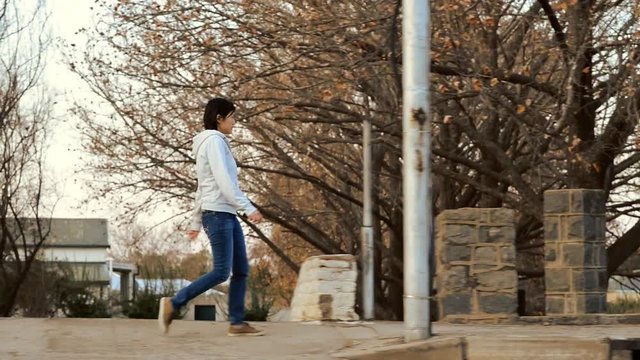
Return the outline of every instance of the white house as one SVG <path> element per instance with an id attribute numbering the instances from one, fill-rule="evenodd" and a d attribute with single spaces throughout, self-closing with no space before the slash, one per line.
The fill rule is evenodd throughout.
<path id="1" fill-rule="evenodd" d="M 96 290 L 97 294 L 102 298 L 107 297 L 110 283 L 110 263 L 108 259 L 108 251 L 110 247 L 108 235 L 108 224 L 106 219 L 84 219 L 48 218 L 39 220 L 40 228 L 46 237 L 37 255 L 37 259 L 45 262 L 54 263 L 59 270 L 69 277 L 71 281 L 77 282 Z M 38 239 L 38 223 L 35 218 L 20 218 L 19 222 L 13 221 L 9 225 L 13 232 L 17 232 L 18 223 L 22 229 L 21 233 L 28 237 L 33 237 L 33 242 L 28 238 L 26 244 L 30 248 Z"/>
<path id="2" fill-rule="evenodd" d="M 77 219 L 51 218 L 50 223 L 50 232 L 40 252 L 40 260 L 58 263 L 67 271 L 74 281 L 81 282 L 93 287 L 99 287 L 101 297 L 107 295 L 110 283 L 110 268 L 108 258 L 108 251 L 110 247 L 108 233 L 108 223 L 106 219 Z"/>

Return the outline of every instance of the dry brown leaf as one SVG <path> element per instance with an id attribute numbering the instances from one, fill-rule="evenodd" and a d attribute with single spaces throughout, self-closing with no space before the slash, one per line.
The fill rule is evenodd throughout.
<path id="1" fill-rule="evenodd" d="M 496 22 L 494 18 L 492 17 L 487 17 L 487 18 L 483 20 L 483 25 L 485 25 L 487 27 L 494 27 L 496 24 Z"/>
<path id="2" fill-rule="evenodd" d="M 325 101 L 329 101 L 333 98 L 333 94 L 330 89 L 326 89 L 322 91 L 321 96 L 322 100 Z"/>
<path id="3" fill-rule="evenodd" d="M 568 8 L 568 4 L 565 2 L 560 2 L 555 4 L 551 7 L 556 11 L 562 11 L 567 9 Z"/>
<path id="4" fill-rule="evenodd" d="M 572 142 L 572 146 L 574 146 L 574 147 L 579 145 L 582 141 L 580 138 L 576 137 L 575 137 Z"/>
<path id="5" fill-rule="evenodd" d="M 601 171 L 601 166 L 596 162 L 597 163 L 593 163 L 592 166 L 597 173 L 600 173 Z"/>
<path id="6" fill-rule="evenodd" d="M 568 151 L 572 153 L 575 151 L 576 147 L 580 145 L 581 141 L 581 139 L 577 137 L 574 137 L 572 141 L 570 146 L 568 147 Z"/>

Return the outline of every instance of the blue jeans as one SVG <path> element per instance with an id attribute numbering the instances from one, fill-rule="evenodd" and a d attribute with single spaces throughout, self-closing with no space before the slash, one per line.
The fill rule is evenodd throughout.
<path id="1" fill-rule="evenodd" d="M 229 290 L 228 311 L 231 324 L 241 324 L 244 319 L 244 310 L 246 286 L 249 268 L 243 232 L 239 222 L 235 214 L 219 212 L 204 211 L 202 217 L 203 226 L 210 242 L 213 256 L 213 270 L 205 274 L 180 291 L 171 299 L 173 307 L 177 311 L 183 307 L 192 299 L 219 284 L 227 280 L 232 272 Z"/>

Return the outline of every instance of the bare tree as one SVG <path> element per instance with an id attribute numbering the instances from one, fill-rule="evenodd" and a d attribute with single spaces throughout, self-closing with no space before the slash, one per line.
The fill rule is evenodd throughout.
<path id="1" fill-rule="evenodd" d="M 203 100 L 222 93 L 240 102 L 243 131 L 233 139 L 241 151 L 240 166 L 261 211 L 278 227 L 279 240 L 261 236 L 273 250 L 282 250 L 282 238 L 303 240 L 319 253 L 359 253 L 358 232 L 361 210 L 361 123 L 368 118 L 374 129 L 374 160 L 377 317 L 400 319 L 402 315 L 402 282 L 401 93 L 400 0 L 335 2 L 330 0 L 254 1 L 192 1 L 188 5 L 171 2 L 161 5 L 145 0 L 131 0 L 106 9 L 113 20 L 99 26 L 86 54 L 71 65 L 114 110 L 113 118 L 101 119 L 87 107 L 78 107 L 88 141 L 87 148 L 101 159 L 94 166 L 99 173 L 116 174 L 102 190 L 113 193 L 122 190 L 146 194 L 136 209 L 153 207 L 157 203 L 176 200 L 188 209 L 196 185 L 191 173 L 190 139 L 199 128 Z M 535 259 L 519 267 L 521 274 L 540 279 L 538 264 L 542 247 L 542 197 L 546 189 L 573 187 L 602 188 L 609 194 L 607 205 L 612 219 L 623 214 L 637 216 L 640 202 L 623 194 L 637 189 L 638 159 L 632 136 L 637 125 L 637 65 L 636 4 L 632 1 L 560 1 L 552 7 L 547 1 L 513 1 L 441 0 L 432 2 L 434 24 L 432 44 L 433 162 L 436 213 L 449 207 L 504 206 L 518 210 L 517 244 L 520 254 L 528 253 Z M 609 249 L 611 265 L 630 255 L 637 242 L 638 224 Z M 274 252 L 289 263 L 293 258 L 283 251 Z"/>
<path id="2" fill-rule="evenodd" d="M 516 246 L 522 262 L 518 271 L 540 283 L 543 269 L 542 204 L 544 190 L 564 188 L 594 188 L 606 191 L 609 220 L 614 221 L 622 215 L 639 217 L 640 202 L 637 197 L 639 160 L 636 141 L 640 94 L 637 89 L 638 71 L 637 1 L 561 1 L 551 4 L 547 1 L 501 1 L 485 2 L 469 0 L 455 3 L 440 1 L 435 5 L 447 10 L 444 16 L 434 17 L 434 83 L 435 163 L 434 170 L 446 178 L 447 186 L 441 187 L 441 207 L 480 206 L 508 206 L 519 211 Z M 639 247 L 639 221 L 607 249 L 610 274 Z M 543 303 L 536 311 L 544 312 Z"/>
<path id="3" fill-rule="evenodd" d="M 401 314 L 402 254 L 402 213 L 398 148 L 400 132 L 398 105 L 399 73 L 389 66 L 390 60 L 380 61 L 366 41 L 389 47 L 389 54 L 397 54 L 397 3 L 381 3 L 372 9 L 370 2 L 353 2 L 333 8 L 323 3 L 306 3 L 304 12 L 298 4 L 287 8 L 263 0 L 249 4 L 196 2 L 188 6 L 161 7 L 144 1 L 121 3 L 115 10 L 113 23 L 103 24 L 99 30 L 105 37 L 97 36 L 85 58 L 71 64 L 116 111 L 112 119 L 102 119 L 85 106 L 78 108 L 78 114 L 84 119 L 88 150 L 101 156 L 95 167 L 102 174 L 117 174 L 102 191 L 125 190 L 145 195 L 142 207 L 149 208 L 176 198 L 188 209 L 195 185 L 191 172 L 190 138 L 200 128 L 201 106 L 205 99 L 216 94 L 226 94 L 241 102 L 244 132 L 235 137 L 235 144 L 243 151 L 239 160 L 245 178 L 261 209 L 287 239 L 303 240 L 320 253 L 357 253 L 361 205 L 360 126 L 365 118 L 373 119 L 377 125 L 376 170 L 379 178 L 377 239 L 379 259 L 378 298 L 383 317 L 396 317 Z M 258 234 L 293 270 L 300 266 L 279 245 L 285 241 Z M 272 22 L 261 21 L 266 14 L 275 15 Z M 171 24 L 180 26 L 179 36 Z M 139 63 L 131 58 L 149 59 Z M 342 80 L 337 86 L 331 79 Z M 174 36 L 176 41 L 164 41 Z"/>
<path id="4" fill-rule="evenodd" d="M 14 310 L 15 302 L 21 287 L 27 279 L 49 231 L 50 215 L 42 205 L 47 196 L 44 175 L 44 151 L 47 126 L 49 122 L 51 105 L 46 96 L 37 86 L 44 64 L 44 54 L 48 40 L 46 36 L 44 10 L 40 4 L 27 13 L 21 12 L 21 3 L 5 0 L 0 5 L 0 64 L 0 254 L 0 316 L 10 316 Z"/>

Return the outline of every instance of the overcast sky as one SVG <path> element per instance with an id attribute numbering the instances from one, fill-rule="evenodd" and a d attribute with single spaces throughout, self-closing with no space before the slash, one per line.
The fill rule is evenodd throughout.
<path id="1" fill-rule="evenodd" d="M 92 107 L 101 102 L 81 79 L 69 70 L 64 61 L 63 51 L 69 51 L 60 46 L 61 41 L 75 44 L 74 51 L 82 51 L 86 42 L 85 35 L 75 33 L 82 28 L 92 29 L 98 20 L 94 14 L 95 0 L 45 0 L 47 9 L 51 15 L 50 24 L 55 40 L 49 51 L 49 59 L 43 75 L 43 80 L 54 96 L 56 101 L 55 110 L 56 126 L 51 135 L 50 147 L 47 156 L 52 178 L 57 188 L 57 194 L 52 194 L 52 198 L 58 199 L 53 216 L 60 218 L 107 218 L 112 226 L 117 226 L 116 216 L 122 211 L 108 200 L 83 203 L 92 195 L 85 184 L 93 179 L 92 174 L 81 172 L 85 165 L 82 159 L 87 157 L 80 148 L 80 134 L 76 128 L 77 120 L 70 116 L 69 109 L 76 101 L 86 106 L 93 100 Z M 169 203 L 164 207 L 157 207 L 156 212 L 139 216 L 136 221 L 143 226 L 151 226 L 162 222 L 175 211 Z M 186 248 L 196 251 L 202 248 L 202 244 L 187 243 Z M 97 109 L 102 114 L 109 113 L 111 108 Z"/>
<path id="2" fill-rule="evenodd" d="M 53 216 L 60 217 L 111 217 L 108 207 L 95 203 L 89 206 L 82 206 L 82 201 L 87 198 L 87 189 L 83 187 L 83 180 L 89 176 L 77 173 L 83 166 L 81 155 L 79 134 L 76 129 L 76 123 L 67 113 L 74 100 L 82 100 L 91 97 L 88 87 L 64 65 L 60 40 L 75 44 L 80 50 L 85 42 L 82 36 L 74 34 L 82 27 L 91 28 L 94 22 L 93 13 L 91 9 L 94 4 L 94 0 L 46 0 L 46 8 L 51 15 L 50 23 L 53 34 L 55 40 L 49 50 L 49 59 L 43 75 L 47 87 L 55 97 L 55 110 L 56 126 L 51 135 L 51 143 L 47 157 L 57 189 L 58 202 Z"/>

